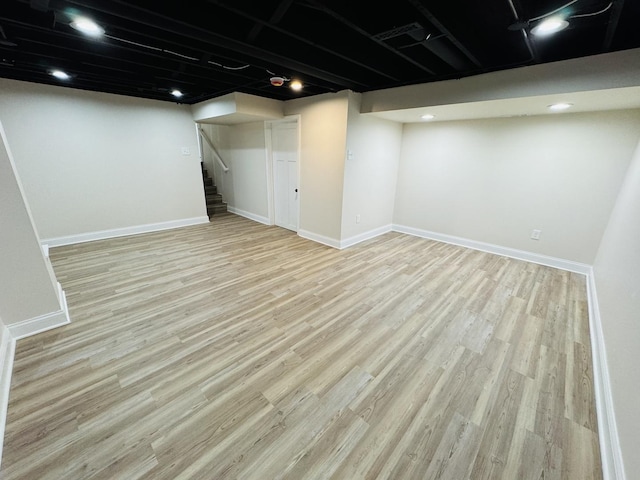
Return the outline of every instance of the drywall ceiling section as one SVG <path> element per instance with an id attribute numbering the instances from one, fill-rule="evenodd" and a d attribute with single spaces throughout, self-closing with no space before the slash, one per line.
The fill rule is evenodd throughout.
<path id="1" fill-rule="evenodd" d="M 283 102 L 238 92 L 235 92 L 210 100 L 193 105 L 191 107 L 195 122 L 224 125 L 230 125 L 268 120 L 276 120 L 283 117 Z"/>
<path id="2" fill-rule="evenodd" d="M 567 103 L 572 106 L 564 112 L 571 113 L 628 109 L 635 109 L 640 108 L 640 87 L 627 87 L 615 89 L 557 94 L 486 101 L 452 104 L 370 113 L 366 115 L 374 116 L 401 123 L 416 123 L 425 122 L 422 116 L 428 114 L 435 116 L 429 122 L 509 117 L 521 117 L 550 114 L 557 115 L 562 112 L 555 112 L 547 108 L 551 105 L 559 103 Z"/>
<path id="3" fill-rule="evenodd" d="M 527 99 L 537 97 L 562 98 L 569 94 L 587 93 L 590 99 L 597 92 L 604 91 L 596 109 L 616 109 L 623 97 L 615 94 L 614 90 L 640 86 L 640 48 L 624 51 L 485 74 L 461 79 L 400 87 L 364 93 L 361 113 L 385 113 L 394 112 L 396 121 L 415 121 L 417 110 L 445 106 L 460 106 L 458 113 L 450 112 L 450 119 L 481 118 L 466 115 L 470 105 L 485 101 L 476 107 L 485 111 L 484 115 L 497 116 L 530 114 L 519 110 L 515 103 L 512 108 L 506 100 L 521 99 L 525 102 L 519 108 L 524 108 Z M 631 104 L 637 101 L 637 89 L 623 93 L 633 93 L 623 108 L 636 108 Z M 407 110 L 411 110 L 405 119 L 400 113 Z M 613 101 L 612 106 L 605 106 L 606 101 Z M 503 101 L 494 105 L 487 102 Z"/>

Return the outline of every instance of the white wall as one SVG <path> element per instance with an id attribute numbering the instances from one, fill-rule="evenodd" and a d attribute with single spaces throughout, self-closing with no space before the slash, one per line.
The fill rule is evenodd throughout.
<path id="1" fill-rule="evenodd" d="M 23 196 L 21 183 L 16 171 L 5 133 L 0 122 L 0 316 L 4 325 L 8 326 L 58 311 L 60 307 L 56 282 L 44 256 L 31 217 L 29 209 Z"/>
<path id="2" fill-rule="evenodd" d="M 637 366 L 640 360 L 640 145 L 639 143 L 612 213 L 594 263 L 594 274 L 605 344 L 618 430 L 625 466 L 627 478 L 635 478 L 635 472 L 640 472 L 640 458 L 637 445 L 640 428 L 640 411 L 637 406 L 640 395 L 640 371 Z"/>
<path id="3" fill-rule="evenodd" d="M 347 157 L 344 169 L 344 175 L 341 237 L 343 241 L 382 228 L 391 226 L 393 218 L 395 191 L 402 138 L 402 124 L 373 117 L 360 115 L 361 95 L 349 91 L 349 102 L 347 144 Z M 356 215 L 360 216 L 360 223 L 356 223 Z"/>
<path id="4" fill-rule="evenodd" d="M 533 117 L 413 124 L 405 125 L 396 196 L 394 223 L 414 228 L 526 251 L 592 265 L 601 238 L 639 136 L 640 126 L 640 110 L 624 111 L 537 116 Z M 529 239 L 532 229 L 542 229 L 541 239 L 537 241 Z"/>
<path id="5" fill-rule="evenodd" d="M 201 217 L 207 217 L 199 164 L 196 133 L 189 107 L 163 102 L 0 79 L 0 118 L 4 124 L 40 236 L 44 239 Z M 181 147 L 189 147 L 191 156 L 181 155 Z"/>
<path id="6" fill-rule="evenodd" d="M 334 94 L 327 94 L 293 100 L 285 102 L 285 116 L 300 114 L 301 140 L 300 179 L 300 234 L 312 233 L 316 238 L 322 237 L 338 244 L 341 236 L 343 187 L 348 107 L 348 92 L 344 91 Z"/>
<path id="7" fill-rule="evenodd" d="M 241 213 L 259 217 L 268 222 L 268 209 L 265 130 L 264 122 L 255 122 L 231 126 L 227 127 L 227 149 L 224 158 L 228 163 L 230 170 L 225 176 L 225 190 L 226 196 L 225 200 L 231 208 Z"/>
<path id="8" fill-rule="evenodd" d="M 15 339 L 27 335 L 68 323 L 69 319 L 63 292 L 59 290 L 49 260 L 44 256 L 37 233 L 1 120 L 0 122 L 0 459 L 1 459 L 15 347 Z"/>

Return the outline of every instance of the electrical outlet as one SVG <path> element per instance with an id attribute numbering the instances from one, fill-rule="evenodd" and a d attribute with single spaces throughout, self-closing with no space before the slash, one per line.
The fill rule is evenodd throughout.
<path id="1" fill-rule="evenodd" d="M 541 231 L 541 230 L 534 229 L 531 234 L 531 239 L 538 240 L 540 239 Z"/>
<path id="2" fill-rule="evenodd" d="M 361 218 L 360 214 L 357 214 L 356 217 L 356 224 L 359 224 L 361 220 Z"/>
<path id="3" fill-rule="evenodd" d="M 181 152 L 182 150 L 182 155 L 186 156 L 190 155 L 190 148 L 188 147 L 182 147 Z"/>

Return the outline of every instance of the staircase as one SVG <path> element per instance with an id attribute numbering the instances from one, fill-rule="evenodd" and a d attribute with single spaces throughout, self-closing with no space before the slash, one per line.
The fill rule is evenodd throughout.
<path id="1" fill-rule="evenodd" d="M 227 204 L 222 201 L 222 196 L 217 193 L 217 187 L 213 184 L 213 180 L 209 176 L 207 171 L 203 163 L 201 163 L 202 173 L 205 193 L 207 212 L 210 219 L 215 214 L 223 214 L 227 212 Z"/>

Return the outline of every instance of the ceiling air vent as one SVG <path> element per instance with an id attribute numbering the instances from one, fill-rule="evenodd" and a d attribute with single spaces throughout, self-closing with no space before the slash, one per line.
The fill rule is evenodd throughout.
<path id="1" fill-rule="evenodd" d="M 417 22 L 409 24 L 399 27 L 374 35 L 372 38 L 383 41 L 403 35 L 420 36 L 424 34 L 424 28 Z"/>

